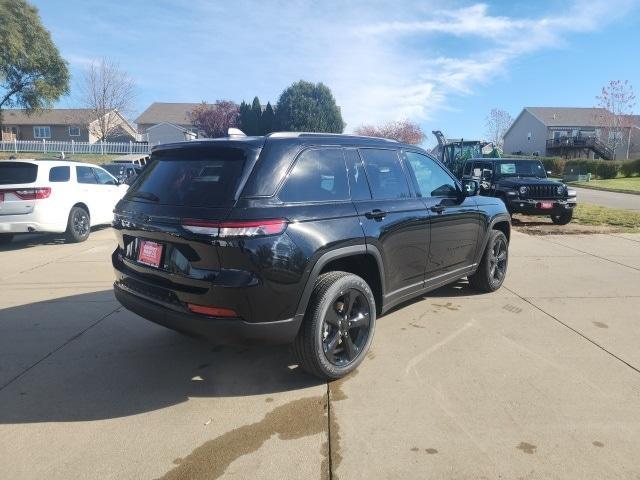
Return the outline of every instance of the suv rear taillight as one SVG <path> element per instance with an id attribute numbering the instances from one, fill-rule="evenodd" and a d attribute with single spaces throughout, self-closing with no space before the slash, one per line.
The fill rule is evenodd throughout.
<path id="1" fill-rule="evenodd" d="M 254 221 L 226 221 L 220 222 L 192 219 L 185 219 L 182 223 L 183 228 L 194 233 L 222 238 L 233 237 L 253 237 L 258 236 L 273 235 L 281 233 L 285 230 L 287 223 L 285 219 L 274 219 Z"/>
<path id="2" fill-rule="evenodd" d="M 2 190 L 1 193 L 12 193 L 19 197 L 20 199 L 24 200 L 28 200 L 45 199 L 49 197 L 51 193 L 51 187 L 43 187 L 41 188 L 34 188 L 18 189 Z"/>

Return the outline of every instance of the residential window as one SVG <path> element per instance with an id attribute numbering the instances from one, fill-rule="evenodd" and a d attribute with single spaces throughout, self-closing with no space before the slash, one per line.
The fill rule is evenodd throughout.
<path id="1" fill-rule="evenodd" d="M 51 138 L 51 134 L 50 127 L 48 126 L 35 126 L 34 128 L 33 126 L 34 134 L 34 138 L 41 139 Z"/>
<path id="2" fill-rule="evenodd" d="M 529 131 L 527 135 L 527 140 L 530 141 L 531 141 L 532 135 L 531 131 L 530 133 Z"/>
<path id="3" fill-rule="evenodd" d="M 69 136 L 75 137 L 79 137 L 80 135 L 80 127 L 76 127 L 70 126 L 69 129 Z"/>

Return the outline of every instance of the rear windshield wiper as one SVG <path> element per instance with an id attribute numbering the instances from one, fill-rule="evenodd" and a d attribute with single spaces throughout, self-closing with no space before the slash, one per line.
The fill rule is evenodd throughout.
<path id="1" fill-rule="evenodd" d="M 152 193 L 143 191 L 139 191 L 132 194 L 130 198 L 134 198 L 136 197 L 140 198 L 154 202 L 159 202 L 159 199 L 160 200 L 158 196 Z"/>

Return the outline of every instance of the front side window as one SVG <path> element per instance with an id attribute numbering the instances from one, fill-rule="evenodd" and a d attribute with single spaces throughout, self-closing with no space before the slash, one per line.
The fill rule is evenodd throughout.
<path id="1" fill-rule="evenodd" d="M 52 167 L 49 172 L 49 182 L 65 182 L 69 181 L 70 177 L 70 166 L 58 166 L 56 167 Z"/>
<path id="2" fill-rule="evenodd" d="M 34 129 L 34 138 L 41 139 L 51 138 L 50 126 L 35 126 Z"/>
<path id="3" fill-rule="evenodd" d="M 69 127 L 69 136 L 78 137 L 80 136 L 80 128 L 78 127 Z"/>
<path id="4" fill-rule="evenodd" d="M 92 168 L 93 172 L 96 177 L 99 184 L 104 185 L 117 185 L 117 181 L 110 175 L 105 171 L 101 169 L 97 168 Z"/>
<path id="5" fill-rule="evenodd" d="M 366 148 L 359 150 L 364 160 L 366 172 L 374 199 L 401 199 L 410 197 L 410 193 L 407 179 L 403 171 L 398 158 L 397 152 L 393 150 L 375 149 Z"/>
<path id="6" fill-rule="evenodd" d="M 295 164 L 278 196 L 284 202 L 342 201 L 349 199 L 349 193 L 347 179 L 347 173 L 342 149 L 337 148 L 308 149 L 299 156 Z"/>
<path id="7" fill-rule="evenodd" d="M 76 168 L 77 182 L 81 184 L 98 184 L 97 180 L 92 170 L 92 168 L 83 166 L 77 166 Z"/>
<path id="8" fill-rule="evenodd" d="M 423 197 L 454 197 L 458 194 L 455 182 L 445 170 L 433 160 L 427 156 L 413 152 L 406 152 L 406 156 L 408 161 L 409 166 L 412 171 L 418 192 Z"/>

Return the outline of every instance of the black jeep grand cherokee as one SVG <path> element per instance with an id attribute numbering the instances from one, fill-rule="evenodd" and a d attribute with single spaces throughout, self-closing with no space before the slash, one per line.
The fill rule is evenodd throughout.
<path id="1" fill-rule="evenodd" d="M 542 161 L 533 159 L 483 158 L 467 160 L 464 165 L 462 179 L 474 179 L 480 182 L 480 194 L 499 198 L 503 200 L 510 213 L 519 213 L 527 215 L 549 215 L 554 224 L 565 225 L 571 221 L 576 202 L 576 192 L 560 182 L 548 179 Z"/>
<path id="2" fill-rule="evenodd" d="M 402 302 L 465 276 L 474 288 L 488 292 L 500 288 L 507 270 L 510 218 L 502 201 L 477 195 L 477 181 L 458 182 L 438 161 L 417 147 L 381 139 L 325 134 L 274 133 L 264 137 L 244 137 L 170 144 L 154 148 L 150 164 L 116 207 L 114 224 L 119 244 L 111 257 L 116 274 L 115 295 L 126 308 L 161 325 L 223 343 L 292 343 L 300 364 L 311 373 L 330 380 L 341 377 L 357 367 L 371 344 L 377 316 Z"/>

